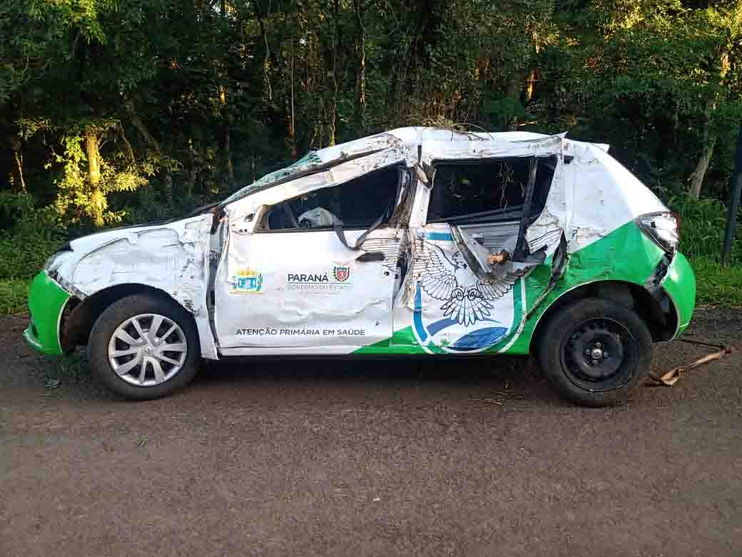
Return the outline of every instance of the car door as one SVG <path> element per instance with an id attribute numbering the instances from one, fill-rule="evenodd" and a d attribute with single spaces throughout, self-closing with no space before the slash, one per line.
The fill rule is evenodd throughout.
<path id="1" fill-rule="evenodd" d="M 413 327 L 416 342 L 431 352 L 462 353 L 504 349 L 523 321 L 527 309 L 526 278 L 532 270 L 540 265 L 550 265 L 562 237 L 566 219 L 560 137 L 519 144 L 486 140 L 465 142 L 431 142 L 423 145 L 422 160 L 430 178 L 424 221 L 416 231 L 413 253 Z"/>
<path id="2" fill-rule="evenodd" d="M 279 186 L 280 192 L 271 192 L 272 199 L 258 207 L 232 211 L 228 216 L 226 251 L 222 254 L 215 286 L 215 326 L 222 354 L 275 353 L 342 353 L 389 338 L 392 332 L 392 303 L 402 226 L 395 214 L 403 191 L 410 179 L 402 153 L 381 153 L 339 165 L 328 171 Z"/>

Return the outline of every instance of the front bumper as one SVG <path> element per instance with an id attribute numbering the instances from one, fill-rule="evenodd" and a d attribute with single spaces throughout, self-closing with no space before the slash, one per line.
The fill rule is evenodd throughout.
<path id="1" fill-rule="evenodd" d="M 671 299 L 675 307 L 678 325 L 674 337 L 678 336 L 684 332 L 688 326 L 691 320 L 695 306 L 696 296 L 696 281 L 694 273 L 688 259 L 682 254 L 678 252 L 673 259 L 664 278 L 660 283 L 662 287 Z"/>
<path id="2" fill-rule="evenodd" d="M 65 307 L 70 298 L 71 294 L 64 290 L 55 280 L 50 277 L 46 271 L 42 271 L 35 276 L 30 285 L 28 303 L 30 315 L 30 322 L 24 333 L 24 337 L 30 346 L 42 353 L 53 355 L 61 355 L 63 351 L 60 340 L 60 324 Z"/>

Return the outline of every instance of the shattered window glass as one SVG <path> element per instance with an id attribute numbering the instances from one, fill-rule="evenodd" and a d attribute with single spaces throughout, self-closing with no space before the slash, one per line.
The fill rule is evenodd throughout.
<path id="1" fill-rule="evenodd" d="M 288 179 L 310 171 L 323 165 L 316 151 L 310 151 L 304 156 L 287 167 L 275 171 L 265 175 L 256 181 L 242 188 L 223 201 L 222 204 L 225 205 L 242 198 L 259 189 L 267 185 L 284 181 Z"/>
<path id="2" fill-rule="evenodd" d="M 534 218 L 541 214 L 545 206 L 547 198 L 552 182 L 557 165 L 558 157 L 554 155 L 547 157 L 539 158 L 531 206 L 529 212 L 529 217 Z"/>
<path id="3" fill-rule="evenodd" d="M 476 215 L 482 218 L 503 219 L 517 219 L 521 216 L 528 186 L 530 165 L 533 159 L 529 157 L 519 157 L 437 164 L 428 212 L 428 222 L 456 219 Z M 539 158 L 531 212 L 537 209 L 539 213 L 543 208 L 553 175 L 557 157 Z"/>
<path id="4" fill-rule="evenodd" d="M 300 229 L 331 229 L 336 218 L 345 228 L 368 228 L 382 216 L 382 222 L 388 221 L 393 213 L 400 175 L 397 166 L 375 171 L 338 186 L 318 190 L 273 206 L 268 210 L 264 228 L 270 231 Z"/>

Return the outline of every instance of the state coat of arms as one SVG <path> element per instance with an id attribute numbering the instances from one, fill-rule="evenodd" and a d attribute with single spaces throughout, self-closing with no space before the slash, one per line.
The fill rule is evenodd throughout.
<path id="1" fill-rule="evenodd" d="M 335 265 L 333 269 L 333 275 L 335 279 L 339 282 L 345 282 L 350 276 L 350 266 L 346 265 Z"/>

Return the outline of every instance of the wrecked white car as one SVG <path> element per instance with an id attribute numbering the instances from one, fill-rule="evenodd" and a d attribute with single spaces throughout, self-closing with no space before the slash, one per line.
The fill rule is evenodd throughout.
<path id="1" fill-rule="evenodd" d="M 695 280 L 687 259 L 678 252 L 678 221 L 658 199 L 600 145 L 523 132 L 463 133 L 431 128 L 404 128 L 312 152 L 291 166 L 263 177 L 205 212 L 173 222 L 113 230 L 77 239 L 53 256 L 32 282 L 29 301 L 31 322 L 24 335 L 31 345 L 47 354 L 60 354 L 86 344 L 92 372 L 109 387 L 127 398 L 148 399 L 166 395 L 190 382 L 202 360 L 255 355 L 457 355 L 534 354 L 561 394 L 575 402 L 595 406 L 623 402 L 648 372 L 652 342 L 673 339 L 689 325 L 695 302 Z"/>

